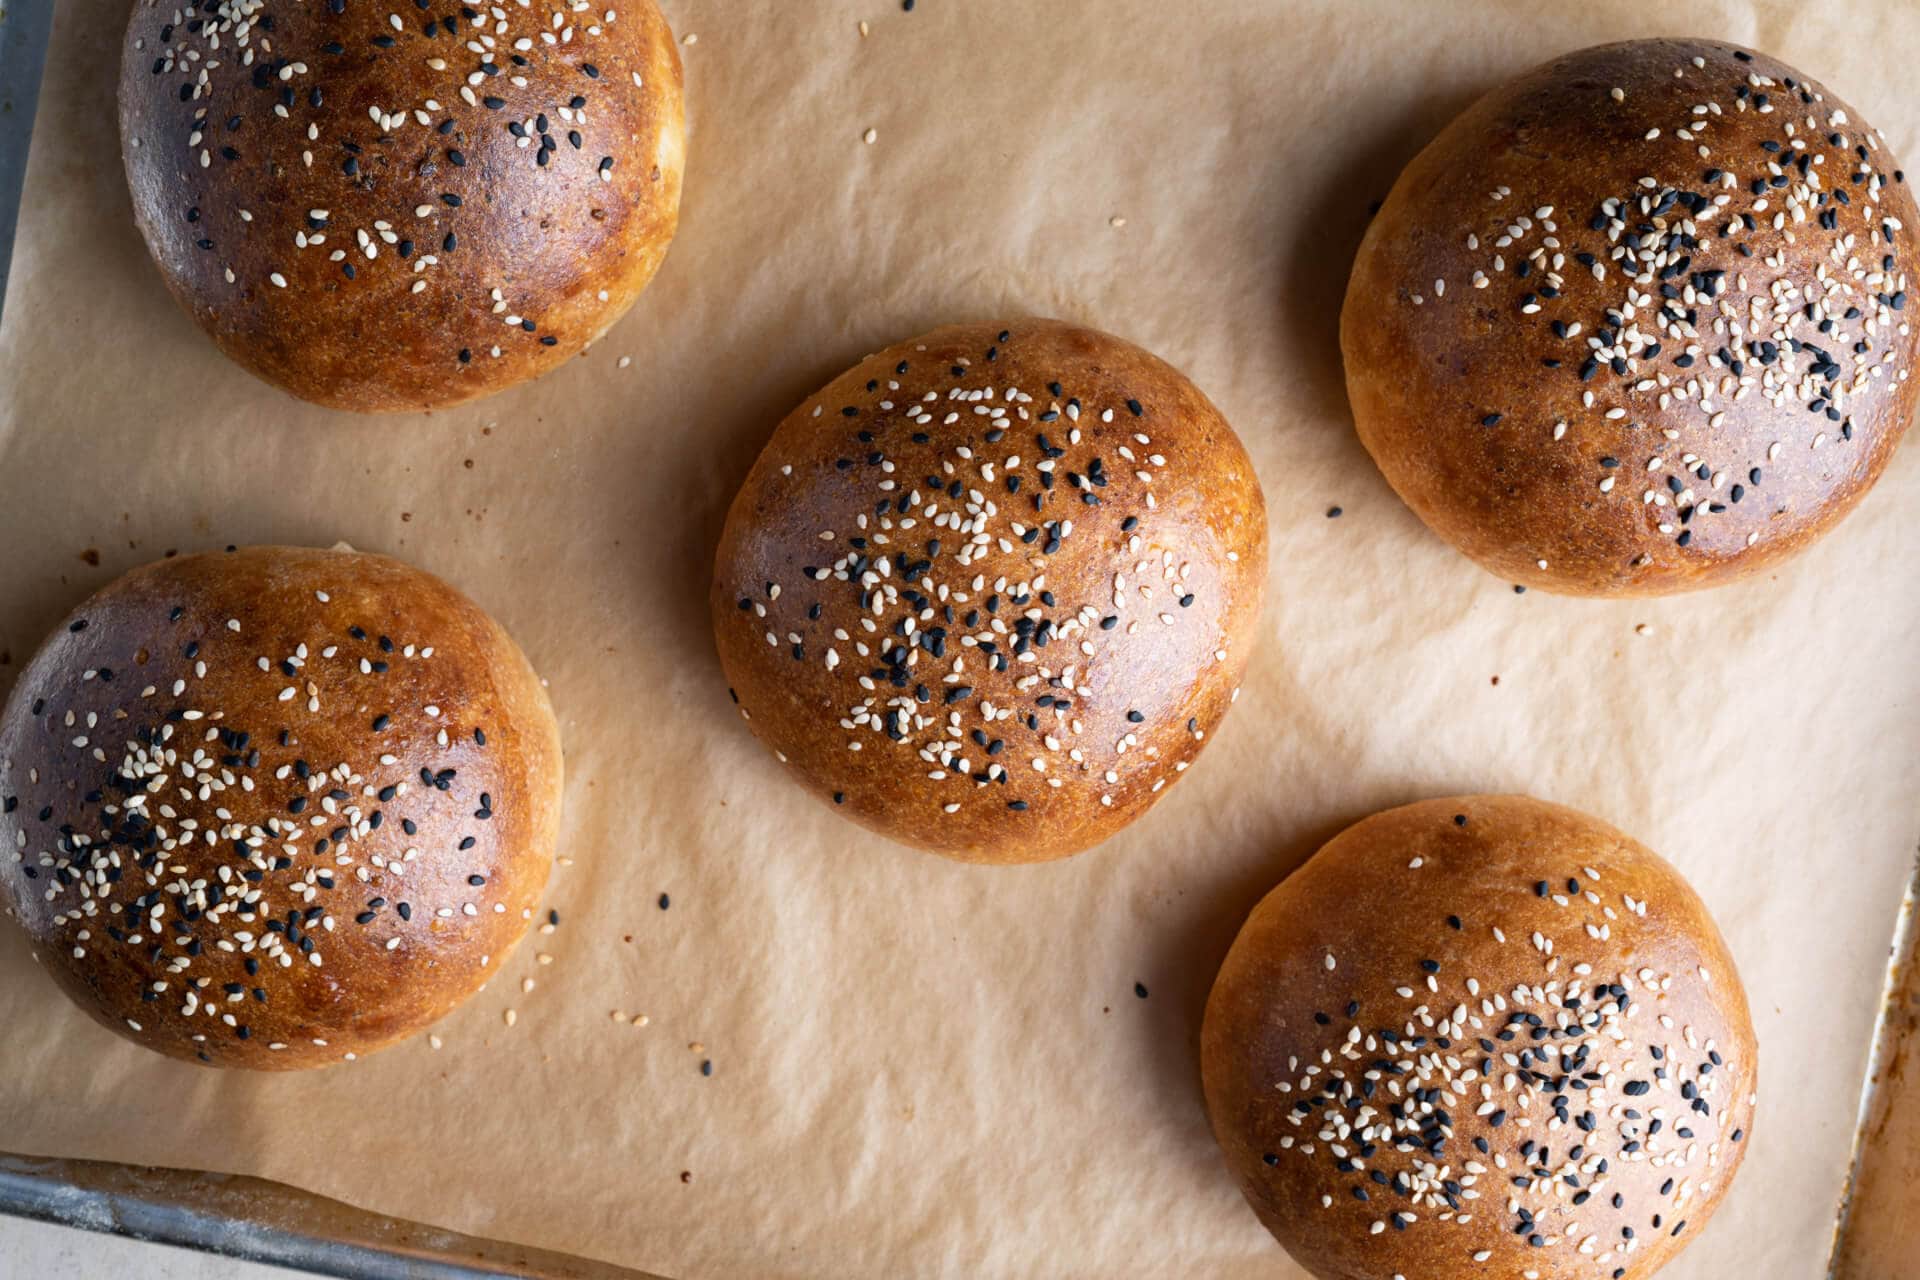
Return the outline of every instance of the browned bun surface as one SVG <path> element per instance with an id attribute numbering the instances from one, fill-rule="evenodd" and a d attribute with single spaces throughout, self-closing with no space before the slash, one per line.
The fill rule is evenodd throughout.
<path id="1" fill-rule="evenodd" d="M 576 354 L 624 313 L 660 266 L 676 228 L 684 157 L 683 77 L 671 31 L 652 0 L 500 6 L 361 0 L 136 0 L 126 33 L 120 84 L 121 139 L 136 219 L 171 292 L 233 360 L 300 397 L 347 410 L 408 410 L 452 405 L 538 376 Z"/>
<path id="2" fill-rule="evenodd" d="M 480 988 L 525 931 L 549 871 L 559 812 L 561 761 L 557 729 L 541 685 L 512 639 L 475 605 L 443 582 L 395 560 L 355 552 L 261 547 L 161 561 L 129 573 L 82 604 L 33 658 L 0 716 L 0 894 L 30 936 L 40 961 L 78 1003 L 111 1029 L 167 1055 L 223 1066 L 286 1069 L 325 1065 L 379 1048 L 435 1021 Z"/>
<path id="3" fill-rule="evenodd" d="M 1914 200 L 1883 138 L 1850 107 L 1788 65 L 1718 40 L 1646 39 L 1571 52 L 1493 91 L 1446 128 L 1401 176 L 1362 244 L 1341 320 L 1347 380 L 1359 435 L 1392 486 L 1432 529 L 1487 569 L 1514 582 L 1575 595 L 1653 595 L 1710 586 L 1779 562 L 1825 533 L 1857 504 L 1885 468 L 1914 411 L 1916 338 L 1907 301 L 1916 227 Z"/>
<path id="4" fill-rule="evenodd" d="M 1104 334 L 1049 320 L 947 327 L 865 359 L 780 423 L 732 506 L 716 559 L 711 605 L 720 657 L 742 716 L 801 783 L 854 819 L 891 838 L 960 859 L 1004 864 L 1060 857 L 1097 843 L 1141 815 L 1196 757 L 1236 694 L 1256 627 L 1267 562 L 1264 503 L 1249 459 L 1226 421 L 1186 377 L 1149 353 Z"/>
<path id="5" fill-rule="evenodd" d="M 1258 1216 L 1302 1266 L 1323 1280 L 1647 1277 L 1697 1235 L 1726 1191 L 1744 1153 L 1756 1086 L 1755 1040 L 1744 995 L 1729 952 L 1701 901 L 1669 863 L 1610 827 L 1567 808 L 1509 795 L 1433 800 L 1377 814 L 1344 831 L 1258 904 L 1228 954 L 1207 1005 L 1201 1044 L 1205 1102 L 1229 1167 Z"/>

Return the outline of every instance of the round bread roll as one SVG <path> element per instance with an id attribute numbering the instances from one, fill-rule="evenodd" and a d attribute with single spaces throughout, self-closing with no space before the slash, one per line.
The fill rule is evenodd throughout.
<path id="1" fill-rule="evenodd" d="M 1258 905 L 1229 952 L 1207 1004 L 1201 1044 L 1206 1107 L 1230 1168 L 1258 1216 L 1301 1265 L 1321 1280 L 1477 1280 L 1499 1277 L 1570 1280 L 1649 1275 L 1698 1234 L 1728 1187 L 1744 1153 L 1756 1095 L 1755 1040 L 1744 995 L 1729 952 L 1700 900 L 1670 864 L 1612 828 L 1570 809 L 1511 795 L 1427 801 L 1375 815 L 1342 832 Z"/>
<path id="2" fill-rule="evenodd" d="M 233 360 L 300 397 L 344 410 L 415 410 L 453 405 L 536 377 L 581 351 L 627 310 L 661 264 L 676 228 L 684 158 L 682 73 L 672 33 L 653 1 L 477 6 L 442 0 L 314 0 L 293 6 L 260 0 L 137 0 L 128 25 L 120 83 L 121 134 L 136 219 L 172 293 Z"/>
<path id="3" fill-rule="evenodd" d="M 1705 587 L 1775 564 L 1816 539 L 1857 504 L 1885 468 L 1913 412 L 1916 339 L 1906 307 L 1916 225 L 1915 203 L 1882 136 L 1826 90 L 1778 61 L 1719 41 L 1653 39 L 1601 46 L 1562 57 L 1489 94 L 1448 127 L 1403 173 L 1362 244 L 1341 320 L 1347 378 L 1358 434 L 1395 490 L 1431 528 L 1487 569 L 1516 583 L 1574 595 L 1652 595 Z"/>
<path id="4" fill-rule="evenodd" d="M 741 715 L 802 783 L 875 832 L 968 862 L 1015 863 L 1063 857 L 1105 839 L 1142 814 L 1193 761 L 1233 700 L 1251 648 L 1266 576 L 1264 499 L 1247 455 L 1224 418 L 1186 377 L 1149 353 L 1101 333 L 1047 320 L 951 326 L 871 356 L 812 397 L 779 426 L 733 503 L 717 554 L 711 601 L 719 653 Z"/>
<path id="5" fill-rule="evenodd" d="M 541 684 L 504 630 L 447 584 L 390 558 L 344 551 L 260 547 L 160 561 L 126 575 L 91 598 L 56 631 L 22 674 L 0 721 L 0 894 L 61 986 L 103 1024 L 156 1051 L 217 1066 L 292 1070 L 352 1059 L 420 1030 L 478 991 L 526 929 L 548 875 L 560 806 L 561 760 L 557 730 Z"/>

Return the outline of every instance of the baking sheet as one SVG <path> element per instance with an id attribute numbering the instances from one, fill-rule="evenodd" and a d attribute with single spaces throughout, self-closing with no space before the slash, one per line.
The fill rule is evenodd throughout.
<path id="1" fill-rule="evenodd" d="M 1920 1264 L 1914 1246 L 1915 1207 L 1920 1201 L 1920 1072 L 1916 1072 L 1916 1057 L 1920 1055 L 1920 898 L 1920 861 L 1916 861 L 1914 877 L 1904 903 L 1888 963 L 1887 993 L 1856 1139 L 1855 1163 L 1836 1238 L 1833 1273 L 1835 1280 L 1866 1280 L 1909 1273 Z"/>
<path id="2" fill-rule="evenodd" d="M 7 126 L 0 134 L 0 313 L 3 313 L 15 226 L 25 175 L 29 136 L 35 112 L 53 13 L 53 0 L 0 0 L 0 118 Z"/>
<path id="3" fill-rule="evenodd" d="M 28 1159 L 0 1153 L 0 1206 L 18 1216 L 356 1280 L 661 1280 L 656 1276 L 503 1242 L 483 1240 L 386 1218 L 280 1184 L 246 1177 L 59 1159 Z M 67 1256 L 76 1261 L 81 1252 L 100 1260 L 101 1251 L 78 1250 Z M 188 1275 L 183 1267 L 167 1274 Z"/>
<path id="4" fill-rule="evenodd" d="M 1909 160 L 1920 153 L 1920 101 L 1906 101 L 1920 12 L 1909 4 L 1744 4 L 1551 6 L 1360 0 L 1053 0 L 668 1 L 688 67 L 692 156 L 680 240 L 641 306 L 581 360 L 536 385 L 445 414 L 360 420 L 291 402 L 227 363 L 172 307 L 130 222 L 110 104 L 126 0 L 66 0 L 56 20 L 0 357 L 0 689 L 63 610 L 116 573 L 166 552 L 264 540 L 352 544 L 404 556 L 461 584 L 508 625 L 551 681 L 570 759 L 558 929 L 523 946 L 491 988 L 426 1039 L 321 1075 L 249 1078 L 160 1061 L 83 1020 L 0 930 L 0 1138 L 18 1152 L 196 1167 L 277 1179 L 383 1213 L 684 1278 L 731 1275 L 1293 1275 L 1220 1168 L 1200 1107 L 1194 1039 L 1210 976 L 1250 905 L 1336 829 L 1381 806 L 1454 791 L 1519 789 L 1591 810 L 1673 857 L 1712 904 L 1744 969 L 1763 1045 L 1761 1120 L 1733 1196 L 1669 1276 L 1816 1275 L 1826 1264 L 1897 908 L 1919 827 L 1920 464 L 1911 446 L 1840 532 L 1771 577 L 1712 595 L 1630 605 L 1515 595 L 1431 538 L 1389 492 L 1350 433 L 1334 320 L 1368 205 L 1447 117 L 1497 80 L 1562 49 L 1633 34 L 1710 34 L 1778 51 L 1855 102 Z M 953 866 L 866 836 L 796 793 L 733 718 L 707 635 L 705 584 L 726 501 L 778 418 L 860 355 L 948 320 L 1055 314 L 1112 329 L 1184 366 L 1238 427 L 1266 484 L 1274 553 L 1264 640 L 1237 708 L 1202 761 L 1145 822 L 1089 856 L 1034 869 Z"/>

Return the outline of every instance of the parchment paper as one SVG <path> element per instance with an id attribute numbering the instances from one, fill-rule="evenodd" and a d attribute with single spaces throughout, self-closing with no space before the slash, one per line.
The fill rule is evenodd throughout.
<path id="1" fill-rule="evenodd" d="M 8 683 L 60 612 L 120 571 L 170 550 L 272 540 L 383 549 L 451 578 L 499 615 L 551 680 L 570 759 L 564 865 L 550 890 L 560 928 L 529 940 L 489 990 L 426 1039 L 324 1074 L 251 1078 L 166 1063 L 86 1022 L 0 929 L 0 1127 L 18 1151 L 201 1167 L 271 1177 L 396 1215 L 679 1276 L 1295 1275 L 1223 1174 L 1200 1108 L 1194 1040 L 1207 984 L 1246 910 L 1329 835 L 1378 807 L 1461 790 L 1523 790 L 1606 817 L 1678 861 L 1714 908 L 1744 969 L 1763 1041 L 1761 1120 L 1732 1198 L 1671 1276 L 1813 1276 L 1825 1264 L 1898 897 L 1920 825 L 1920 451 L 1912 445 L 1839 533 L 1775 576 L 1711 594 L 1638 605 L 1516 595 L 1432 538 L 1391 495 L 1350 433 L 1334 319 L 1366 213 L 1408 157 L 1477 92 L 1559 50 L 1636 34 L 1712 34 L 1778 51 L 1855 102 L 1911 163 L 1920 162 L 1920 8 L 1909 4 L 1476 4 L 1405 0 L 921 0 L 668 0 L 689 68 L 692 157 L 681 238 L 643 304 L 579 362 L 517 393 L 433 417 L 361 419 L 298 405 L 228 364 L 169 302 L 128 217 L 111 104 L 125 0 L 67 0 L 58 16 L 0 354 L 0 683 Z M 725 503 L 777 418 L 856 357 L 944 321 L 1054 314 L 1112 329 L 1184 366 L 1237 426 L 1266 484 L 1275 554 L 1262 651 L 1212 750 L 1146 821 L 1091 855 L 1024 871 L 956 866 L 870 838 L 797 793 L 731 714 L 708 634 L 704 588 Z"/>

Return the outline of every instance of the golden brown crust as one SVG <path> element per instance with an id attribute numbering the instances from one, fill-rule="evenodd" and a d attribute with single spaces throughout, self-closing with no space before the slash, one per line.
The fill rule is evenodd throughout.
<path id="1" fill-rule="evenodd" d="M 1572 810 L 1512 795 L 1433 800 L 1376 814 L 1340 834 L 1258 905 L 1233 945 L 1209 999 L 1200 1043 L 1206 1104 L 1229 1167 L 1262 1221 L 1302 1265 L 1323 1280 L 1376 1280 L 1398 1274 L 1436 1280 L 1515 1276 L 1570 1280 L 1649 1275 L 1703 1228 L 1742 1160 L 1756 1086 L 1755 1042 L 1745 998 L 1729 952 L 1702 903 L 1671 865 L 1615 830 Z"/>
<path id="2" fill-rule="evenodd" d="M 1435 531 L 1492 572 L 1526 585 L 1581 595 L 1650 595 L 1710 586 L 1779 562 L 1834 526 L 1878 479 L 1913 413 L 1915 337 L 1904 302 L 1914 253 L 1915 203 L 1883 140 L 1850 108 L 1781 62 L 1719 41 L 1656 39 L 1601 46 L 1560 57 L 1488 95 L 1454 122 L 1407 168 L 1367 233 L 1341 318 L 1348 384 L 1359 434 L 1394 488 Z"/>
<path id="3" fill-rule="evenodd" d="M 263 547 L 160 561 L 126 575 L 80 606 L 27 667 L 0 720 L 0 894 L 33 940 L 41 963 L 101 1023 L 159 1052 L 221 1066 L 289 1069 L 329 1064 L 377 1049 L 438 1019 L 480 987 L 524 932 L 546 880 L 557 830 L 561 772 L 558 731 L 539 681 L 510 637 L 474 604 L 441 581 L 392 559 L 352 552 Z"/>
<path id="4" fill-rule="evenodd" d="M 353 411 L 447 407 L 537 377 L 579 352 L 630 307 L 662 262 L 676 227 L 685 149 L 681 68 L 671 31 L 652 0 L 601 6 L 567 0 L 526 8 L 336 0 L 138 0 L 127 27 L 120 86 L 121 137 L 136 219 L 172 293 L 232 359 L 302 398 Z"/>
<path id="5" fill-rule="evenodd" d="M 1192 761 L 1231 703 L 1250 651 L 1266 575 L 1264 499 L 1244 449 L 1219 413 L 1185 377 L 1149 353 L 1106 335 L 1048 320 L 948 327 L 865 359 L 782 422 L 733 503 L 717 555 L 711 603 L 719 651 L 738 706 L 754 731 L 805 785 L 863 824 L 894 839 L 968 861 L 1007 863 L 1063 857 L 1104 839 L 1143 813 Z"/>

